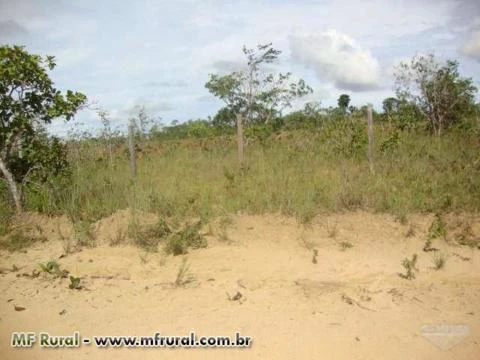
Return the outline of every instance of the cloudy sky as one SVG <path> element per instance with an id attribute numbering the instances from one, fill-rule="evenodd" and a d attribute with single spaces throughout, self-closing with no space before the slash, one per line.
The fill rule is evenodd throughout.
<path id="1" fill-rule="evenodd" d="M 360 106 L 370 101 L 378 108 L 384 98 L 393 94 L 392 69 L 396 63 L 417 53 L 434 52 L 441 59 L 454 58 L 459 60 L 462 74 L 473 78 L 476 85 L 480 87 L 480 1 L 474 0 L 238 0 L 78 0 L 0 0 L 0 44 L 22 44 L 30 52 L 56 56 L 58 67 L 50 74 L 59 88 L 81 91 L 103 108 L 109 111 L 115 126 L 124 126 L 135 105 L 144 105 L 150 114 L 168 124 L 175 119 L 182 121 L 213 115 L 223 104 L 211 96 L 204 87 L 210 73 L 225 73 L 236 69 L 244 59 L 241 48 L 270 42 L 282 52 L 277 68 L 281 71 L 290 71 L 313 87 L 314 93 L 305 101 L 320 101 L 325 106 L 334 105 L 340 93 L 350 94 L 353 104 Z M 97 129 L 102 125 L 94 112 L 86 110 L 76 117 L 87 129 Z M 72 126 L 59 120 L 51 128 L 56 134 L 63 134 Z"/>

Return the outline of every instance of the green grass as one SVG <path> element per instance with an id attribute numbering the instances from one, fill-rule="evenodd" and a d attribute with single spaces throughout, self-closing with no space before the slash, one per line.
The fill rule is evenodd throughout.
<path id="1" fill-rule="evenodd" d="M 235 141 L 230 138 L 192 139 L 181 141 L 166 141 L 146 140 L 140 145 L 147 149 L 140 154 L 137 162 L 138 176 L 135 184 L 131 181 L 128 159 L 123 147 L 115 150 L 112 166 L 106 156 L 102 156 L 103 149 L 101 143 L 87 142 L 71 150 L 70 157 L 73 174 L 68 186 L 37 195 L 31 190 L 27 191 L 27 209 L 55 213 L 69 213 L 74 217 L 90 222 L 128 207 L 155 213 L 167 219 L 201 218 L 207 220 L 211 217 L 240 212 L 255 214 L 279 212 L 296 217 L 307 224 L 316 214 L 361 209 L 390 213 L 402 219 L 412 212 L 480 211 L 480 168 L 479 164 L 480 142 L 478 134 L 450 132 L 439 138 L 417 133 L 399 132 L 395 137 L 395 146 L 382 145 L 391 143 L 392 133 L 378 126 L 376 130 L 375 175 L 369 173 L 363 124 L 350 128 L 331 125 L 321 130 L 292 132 L 281 140 L 274 140 L 276 135 L 257 143 L 250 143 L 246 149 L 247 167 L 242 170 L 238 168 Z"/>

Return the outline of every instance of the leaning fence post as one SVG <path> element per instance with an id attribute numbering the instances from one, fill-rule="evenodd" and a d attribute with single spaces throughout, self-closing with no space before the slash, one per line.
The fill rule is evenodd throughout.
<path id="1" fill-rule="evenodd" d="M 128 128 L 128 144 L 130 156 L 130 166 L 132 177 L 134 180 L 136 177 L 137 172 L 136 163 L 136 156 L 134 140 L 134 128 L 133 124 L 130 124 Z"/>
<path id="2" fill-rule="evenodd" d="M 368 104 L 367 108 L 367 112 L 368 134 L 368 159 L 369 163 L 370 171 L 373 175 L 375 173 L 374 164 L 373 154 L 374 140 L 374 132 L 373 119 L 372 108 L 372 104 Z"/>

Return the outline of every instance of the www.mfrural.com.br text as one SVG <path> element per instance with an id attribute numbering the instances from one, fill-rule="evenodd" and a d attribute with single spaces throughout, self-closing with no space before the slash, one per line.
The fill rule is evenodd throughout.
<path id="1" fill-rule="evenodd" d="M 38 346 L 44 348 L 74 348 L 93 345 L 100 348 L 116 347 L 141 348 L 215 348 L 249 348 L 252 344 L 252 338 L 249 336 L 242 336 L 238 331 L 232 336 L 199 336 L 193 331 L 187 335 L 181 336 L 172 336 L 162 335 L 159 331 L 149 336 L 102 336 L 82 337 L 78 331 L 68 335 L 53 335 L 47 332 L 13 332 L 11 338 L 11 346 L 17 348 L 29 348 L 34 346 Z"/>

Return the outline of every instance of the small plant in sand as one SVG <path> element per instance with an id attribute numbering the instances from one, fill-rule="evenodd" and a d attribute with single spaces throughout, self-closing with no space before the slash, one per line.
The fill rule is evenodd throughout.
<path id="1" fill-rule="evenodd" d="M 196 279 L 195 278 L 191 272 L 190 269 L 187 258 L 183 258 L 181 264 L 178 269 L 176 278 L 174 284 L 176 287 L 180 287 L 192 282 Z"/>
<path id="2" fill-rule="evenodd" d="M 432 246 L 432 240 L 429 238 L 428 238 L 425 243 L 424 248 L 423 246 L 423 251 L 426 252 L 438 251 L 438 249 L 433 247 Z"/>
<path id="3" fill-rule="evenodd" d="M 60 270 L 60 266 L 59 265 L 56 261 L 52 260 L 53 261 L 49 261 L 46 263 L 40 263 L 39 265 L 42 271 L 47 273 L 52 274 Z"/>
<path id="4" fill-rule="evenodd" d="M 195 249 L 207 247 L 207 243 L 204 237 L 200 232 L 203 222 L 199 221 L 193 224 L 186 224 L 184 228 L 179 231 L 168 238 L 165 248 L 166 253 L 176 255 L 186 254 L 189 248 Z"/>
<path id="5" fill-rule="evenodd" d="M 476 248 L 480 249 L 480 237 L 475 237 L 471 226 L 469 223 L 465 223 L 462 228 L 460 233 L 459 233 L 455 236 L 455 240 L 459 245 L 463 246 L 467 246 L 471 248 Z"/>
<path id="6" fill-rule="evenodd" d="M 342 251 L 347 251 L 345 250 L 349 249 L 353 247 L 353 244 L 347 241 L 341 241 L 339 244 Z"/>
<path id="7" fill-rule="evenodd" d="M 54 278 L 63 277 L 67 277 L 69 272 L 66 270 L 61 270 L 59 264 L 54 260 L 52 260 L 45 263 L 40 263 L 39 266 L 42 272 L 52 275 Z"/>
<path id="8" fill-rule="evenodd" d="M 446 239 L 447 232 L 446 228 L 446 224 L 441 215 L 437 213 L 429 229 L 428 235 L 429 239 L 442 238 Z"/>
<path id="9" fill-rule="evenodd" d="M 313 254 L 312 261 L 313 264 L 317 264 L 318 263 L 317 258 L 318 254 L 318 250 L 316 249 L 312 249 Z"/>
<path id="10" fill-rule="evenodd" d="M 410 280 L 415 279 L 415 272 L 418 272 L 418 269 L 416 268 L 417 258 L 417 254 L 413 254 L 412 258 L 411 259 L 405 258 L 402 262 L 402 266 L 403 266 L 405 270 L 405 274 L 399 274 L 400 277 Z"/>
<path id="11" fill-rule="evenodd" d="M 81 280 L 79 277 L 70 276 L 70 280 L 69 289 L 76 290 L 80 290 L 83 288 L 80 284 Z"/>
<path id="12" fill-rule="evenodd" d="M 128 234 L 135 244 L 136 245 L 148 251 L 154 252 L 158 250 L 158 246 L 162 239 L 165 239 L 171 233 L 171 229 L 163 218 L 159 218 L 156 224 L 151 225 L 142 227 L 137 221 L 133 221 L 129 224 L 128 229 Z"/>
<path id="13" fill-rule="evenodd" d="M 434 265 L 434 269 L 437 270 L 443 269 L 445 267 L 447 259 L 447 257 L 445 254 L 441 253 L 435 253 L 432 258 L 433 263 Z"/>

